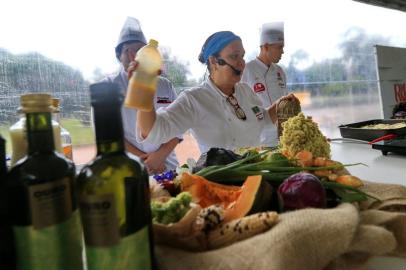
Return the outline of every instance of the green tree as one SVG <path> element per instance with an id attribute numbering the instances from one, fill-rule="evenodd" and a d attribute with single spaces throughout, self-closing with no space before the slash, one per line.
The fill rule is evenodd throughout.
<path id="1" fill-rule="evenodd" d="M 177 57 L 172 55 L 170 49 L 166 47 L 162 47 L 161 51 L 164 63 L 163 75 L 167 77 L 173 84 L 175 88 L 180 88 L 191 85 L 187 77 L 190 74 L 189 65 L 190 64 L 181 62 Z"/>
<path id="2" fill-rule="evenodd" d="M 348 30 L 343 34 L 342 39 L 338 46 L 341 52 L 341 57 L 325 59 L 319 62 L 314 63 L 305 69 L 301 70 L 297 68 L 298 64 L 307 59 L 308 55 L 302 49 L 294 52 L 287 68 L 287 75 L 288 81 L 292 86 L 292 90 L 298 89 L 304 87 L 315 95 L 341 95 L 351 93 L 363 93 L 376 90 L 376 86 L 372 82 L 376 80 L 376 74 L 375 51 L 374 44 L 390 45 L 390 40 L 386 37 L 375 35 L 370 35 L 360 28 L 356 27 Z"/>
<path id="3" fill-rule="evenodd" d="M 106 74 L 101 70 L 102 69 L 98 67 L 94 69 L 93 72 L 92 76 L 92 80 L 96 82 L 101 80 L 106 77 Z"/>
<path id="4" fill-rule="evenodd" d="M 345 70 L 347 76 L 347 80 L 352 81 L 358 81 L 375 80 L 377 79 L 375 58 L 375 50 L 374 45 L 378 44 L 385 45 L 390 44 L 390 39 L 382 36 L 374 35 L 368 35 L 365 30 L 357 27 L 350 29 L 343 34 L 343 41 L 338 45 L 342 52 L 342 60 Z M 368 87 L 363 87 L 367 84 L 365 83 L 358 84 L 356 88 L 351 87 L 351 92 L 367 91 Z"/>
<path id="5" fill-rule="evenodd" d="M 22 94 L 30 92 L 47 92 L 62 100 L 62 113 L 63 117 L 71 117 L 79 119 L 87 123 L 90 117 L 90 103 L 87 89 L 88 83 L 79 71 L 72 68 L 60 62 L 49 59 L 38 53 L 12 54 L 3 49 L 0 49 L 0 85 L 3 85 L 0 89 L 7 98 L 0 100 L 1 106 L 7 112 L 0 114 L 0 122 L 14 122 L 18 116 L 15 112 L 19 105 L 19 98 Z"/>
<path id="6" fill-rule="evenodd" d="M 289 81 L 291 85 L 291 89 L 293 92 L 297 91 L 301 91 L 305 88 L 303 84 L 306 80 L 304 72 L 302 70 L 298 69 L 298 67 L 303 61 L 307 61 L 309 57 L 308 53 L 303 50 L 298 50 L 292 54 L 289 62 L 288 66 L 284 68 L 285 71 Z"/>

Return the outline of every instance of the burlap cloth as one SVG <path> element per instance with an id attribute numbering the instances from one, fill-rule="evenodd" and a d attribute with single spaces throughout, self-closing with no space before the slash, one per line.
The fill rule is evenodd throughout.
<path id="1" fill-rule="evenodd" d="M 268 269 L 299 270 L 324 269 L 328 270 L 337 269 L 364 269 L 368 260 L 373 256 L 381 255 L 406 257 L 406 186 L 381 184 L 367 182 L 362 190 L 380 198 L 381 202 L 369 200 L 359 204 L 344 203 L 333 209 L 307 209 L 280 214 L 280 221 L 275 227 L 264 233 L 221 249 L 195 253 L 160 245 L 156 246 L 156 256 L 160 270 L 171 269 L 186 269 L 190 270 L 201 269 L 207 270 L 212 269 Z"/>

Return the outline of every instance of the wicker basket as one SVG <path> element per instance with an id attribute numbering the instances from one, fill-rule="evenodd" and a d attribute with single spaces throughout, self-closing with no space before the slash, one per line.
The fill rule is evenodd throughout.
<path id="1" fill-rule="evenodd" d="M 282 134 L 283 130 L 282 124 L 286 121 L 291 117 L 298 115 L 301 111 L 301 107 L 299 101 L 295 99 L 293 100 L 285 99 L 280 101 L 277 105 L 277 120 L 278 136 L 279 138 Z"/>

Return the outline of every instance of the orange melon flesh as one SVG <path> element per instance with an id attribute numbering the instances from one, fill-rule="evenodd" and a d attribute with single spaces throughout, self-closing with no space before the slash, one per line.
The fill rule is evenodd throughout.
<path id="1" fill-rule="evenodd" d="M 235 219 L 241 218 L 245 216 L 250 212 L 253 205 L 255 201 L 257 192 L 261 185 L 262 181 L 262 175 L 256 175 L 254 176 L 248 176 L 241 188 L 241 193 L 237 200 L 226 209 L 224 215 L 224 221 L 225 223 Z"/>
<path id="2" fill-rule="evenodd" d="M 183 173 L 181 179 L 181 190 L 189 192 L 197 203 L 204 208 L 214 204 L 218 204 L 223 206 L 225 208 L 229 207 L 229 205 L 236 201 L 240 195 L 242 191 L 242 187 L 236 186 L 224 185 L 212 182 L 200 176 L 196 175 L 192 175 L 187 173 Z"/>

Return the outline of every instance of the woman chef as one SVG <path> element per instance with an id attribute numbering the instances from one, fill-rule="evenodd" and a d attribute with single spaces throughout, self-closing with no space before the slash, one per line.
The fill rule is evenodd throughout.
<path id="1" fill-rule="evenodd" d="M 140 141 L 144 140 L 151 143 L 158 144 L 166 141 L 190 129 L 198 143 L 201 151 L 205 152 L 212 147 L 220 147 L 233 150 L 239 147 L 260 145 L 260 135 L 265 125 L 273 124 L 276 120 L 276 106 L 271 106 L 267 111 L 262 107 L 261 102 L 249 86 L 240 82 L 241 76 L 245 66 L 244 56 L 245 51 L 240 37 L 229 31 L 222 31 L 215 33 L 208 38 L 202 48 L 199 57 L 199 61 L 207 65 L 209 73 L 208 77 L 200 86 L 183 91 L 173 103 L 164 110 L 147 112 L 143 111 L 138 111 L 137 124 L 142 134 L 137 134 Z M 280 99 L 290 99 L 295 98 L 292 94 Z"/>

